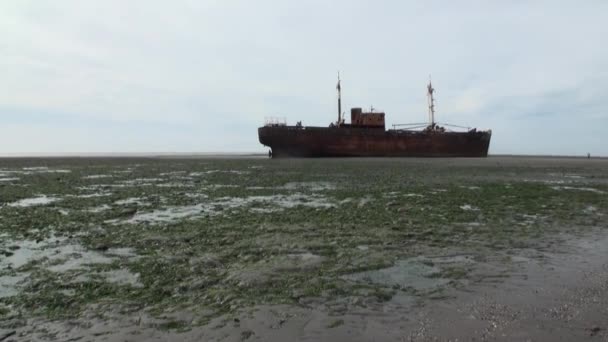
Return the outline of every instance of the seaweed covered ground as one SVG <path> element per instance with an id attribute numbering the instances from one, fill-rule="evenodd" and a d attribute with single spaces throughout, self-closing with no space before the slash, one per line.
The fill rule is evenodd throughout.
<path id="1" fill-rule="evenodd" d="M 254 340 L 332 339 L 365 340 L 377 334 L 379 340 L 441 340 L 459 332 L 446 328 L 436 332 L 423 324 L 434 308 L 478 300 L 483 291 L 509 286 L 517 278 L 519 288 L 542 288 L 547 280 L 528 278 L 559 266 L 556 262 L 594 251 L 586 241 L 604 241 L 608 228 L 608 159 L 589 159 L 493 157 L 485 159 L 298 159 L 274 160 L 259 158 L 92 158 L 0 159 L 0 340 L 149 340 L 153 339 Z M 496 314 L 471 330 L 480 340 L 499 337 Z M 581 328 L 580 336 L 604 336 L 606 327 L 592 324 Z M 604 267 L 608 256 L 599 252 L 596 267 Z M 606 310 L 597 312 L 598 321 L 608 321 Z M 361 328 L 361 321 L 378 323 Z M 551 286 L 563 283 L 558 279 Z"/>

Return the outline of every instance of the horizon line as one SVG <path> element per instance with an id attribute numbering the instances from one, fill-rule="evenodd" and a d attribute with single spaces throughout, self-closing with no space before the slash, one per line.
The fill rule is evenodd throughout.
<path id="1" fill-rule="evenodd" d="M 24 153 L 0 153 L 0 159 L 13 158 L 62 158 L 112 157 L 116 158 L 135 157 L 183 157 L 228 157 L 267 156 L 266 152 L 241 151 L 239 152 L 64 152 Z M 489 152 L 488 157 L 526 157 L 549 158 L 579 158 L 588 159 L 588 154 L 572 155 L 546 154 L 522 154 L 504 153 L 490 154 Z M 591 155 L 591 158 L 608 158 L 606 155 Z M 412 158 L 410 157 L 401 157 L 404 158 Z M 313 159 L 320 159 L 318 158 L 310 158 Z"/>

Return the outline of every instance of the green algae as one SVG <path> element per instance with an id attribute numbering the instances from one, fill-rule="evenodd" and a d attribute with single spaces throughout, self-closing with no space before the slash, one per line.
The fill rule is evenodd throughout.
<path id="1" fill-rule="evenodd" d="M 59 274 L 48 269 L 54 263 L 38 259 L 17 270 L 0 269 L 0 277 L 28 273 L 17 294 L 0 299 L 0 304 L 18 309 L 23 315 L 56 318 L 76 317 L 93 304 L 135 305 L 158 316 L 171 311 L 189 309 L 200 315 L 200 325 L 215 316 L 259 304 L 300 304 L 312 297 L 327 301 L 352 297 L 365 297 L 380 303 L 391 300 L 396 293 L 427 298 L 442 298 L 444 289 L 471 278 L 477 261 L 441 263 L 431 257 L 448 249 L 489 254 L 524 248 L 541 248 L 558 233 L 575 233 L 602 226 L 608 209 L 606 165 L 590 167 L 573 164 L 548 164 L 544 166 L 497 165 L 490 159 L 477 163 L 406 160 L 275 160 L 255 159 L 165 160 L 161 159 L 21 160 L 2 161 L 1 168 L 17 173 L 37 164 L 71 172 L 19 173 L 19 182 L 0 185 L 0 234 L 12 241 L 43 241 L 59 237 L 81 245 L 84 249 L 103 254 L 112 249 L 131 248 L 133 256 L 113 257 L 110 264 L 93 263 L 85 268 Z M 190 214 L 156 222 L 131 219 L 170 208 L 193 210 Z M 12 207 L 10 203 L 43 195 L 61 200 L 29 207 Z M 126 282 L 112 282 L 101 275 L 114 271 L 137 275 L 138 286 Z M 432 267 L 433 272 L 416 274 L 418 287 L 412 285 L 411 267 Z M 553 181 L 598 191 L 559 191 Z M 170 321 L 160 328 L 183 329 L 182 321 Z M 404 268 L 404 261 L 423 256 L 429 257 Z M 392 281 L 373 281 L 377 274 L 389 277 Z M 315 260 L 295 260 L 294 255 L 304 255 Z M 10 251 L 9 246 L 0 245 L 0 251 Z M 107 210 L 90 211 L 103 205 Z M 575 173 L 582 178 L 564 177 Z M 313 205 L 319 201 L 332 205 Z"/>

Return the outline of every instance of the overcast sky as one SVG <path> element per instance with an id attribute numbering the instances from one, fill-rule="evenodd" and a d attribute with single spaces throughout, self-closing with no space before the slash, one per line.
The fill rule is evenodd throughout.
<path id="1" fill-rule="evenodd" d="M 430 73 L 436 90 L 437 121 L 493 130 L 490 153 L 535 154 L 608 155 L 608 1 L 517 1 L 458 1 L 260 0 L 134 1 L 116 0 L 90 1 L 0 0 L 0 154 L 17 153 L 109 152 L 156 152 L 267 151 L 257 140 L 257 129 L 268 115 L 285 117 L 288 123 L 325 126 L 336 119 L 336 72 L 341 71 L 344 108 L 372 106 L 387 113 L 387 124 L 426 121 L 426 85 Z"/>

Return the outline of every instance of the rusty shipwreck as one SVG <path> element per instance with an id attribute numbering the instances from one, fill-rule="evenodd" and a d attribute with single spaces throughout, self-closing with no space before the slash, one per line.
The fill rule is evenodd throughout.
<path id="1" fill-rule="evenodd" d="M 393 125 L 393 129 L 385 129 L 385 112 L 377 112 L 372 109 L 364 112 L 361 108 L 351 108 L 351 123 L 345 123 L 341 107 L 341 85 L 338 77 L 337 91 L 338 95 L 338 120 L 327 127 L 306 127 L 299 122 L 294 126 L 287 126 L 284 121 L 270 120 L 262 127 L 258 128 L 259 142 L 270 148 L 269 155 L 274 158 L 287 157 L 487 157 L 491 136 L 491 130 L 486 131 L 435 122 L 434 89 L 430 81 L 427 87 L 429 123 Z"/>

